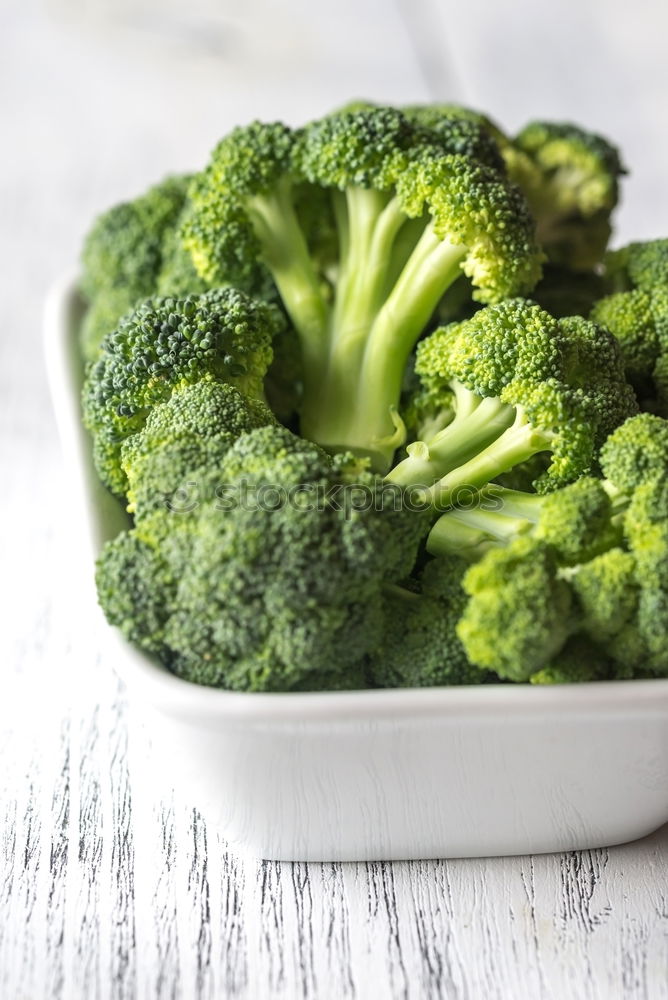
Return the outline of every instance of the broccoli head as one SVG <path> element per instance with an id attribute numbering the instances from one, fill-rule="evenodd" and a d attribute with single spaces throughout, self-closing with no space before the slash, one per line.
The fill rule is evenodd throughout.
<path id="1" fill-rule="evenodd" d="M 602 294 L 592 306 L 590 315 L 592 319 L 612 332 L 619 342 L 629 381 L 634 386 L 642 409 L 663 414 L 668 413 L 668 381 L 665 376 L 668 365 L 668 240 L 660 239 L 643 243 L 634 243 L 606 255 L 604 277 L 609 289 L 609 295 Z"/>
<path id="2" fill-rule="evenodd" d="M 100 357 L 89 370 L 83 393 L 84 421 L 94 436 L 98 472 L 103 482 L 115 493 L 123 494 L 127 486 L 127 478 L 121 466 L 121 445 L 126 438 L 142 429 L 152 408 L 167 401 L 175 387 L 209 378 L 232 384 L 247 395 L 262 399 L 264 376 L 272 357 L 271 341 L 281 319 L 274 307 L 253 300 L 235 289 L 219 289 L 180 300 L 167 298 L 147 300 L 122 321 L 118 329 L 104 339 Z"/>
<path id="3" fill-rule="evenodd" d="M 133 201 L 120 203 L 98 217 L 85 240 L 82 255 L 81 289 L 91 306 L 82 326 L 81 345 L 85 359 L 91 361 L 96 359 L 103 336 L 115 329 L 120 318 L 142 299 L 155 294 L 163 262 L 164 243 L 175 231 L 185 203 L 190 178 L 186 175 L 167 178 Z"/>
<path id="4" fill-rule="evenodd" d="M 388 478 L 395 483 L 427 487 L 427 498 L 437 507 L 449 507 L 463 490 L 475 491 L 541 452 L 550 452 L 550 464 L 536 484 L 542 492 L 570 482 L 594 469 L 599 449 L 609 433 L 638 409 L 632 388 L 626 383 L 619 348 L 613 336 L 580 317 L 554 318 L 529 300 L 511 299 L 479 311 L 471 319 L 438 330 L 418 345 L 416 368 L 435 410 L 439 397 L 444 407 L 454 412 L 454 417 L 428 441 L 418 441 L 408 446 L 408 457 L 394 468 Z"/>

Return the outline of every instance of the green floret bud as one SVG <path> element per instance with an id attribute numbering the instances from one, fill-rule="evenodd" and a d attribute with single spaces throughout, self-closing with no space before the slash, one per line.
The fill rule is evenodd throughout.
<path id="1" fill-rule="evenodd" d="M 644 413 L 632 417 L 619 426 L 608 438 L 601 450 L 600 463 L 604 474 L 618 490 L 630 492 L 645 482 L 665 476 L 668 469 L 668 421 L 652 414 Z"/>
<path id="2" fill-rule="evenodd" d="M 552 546 L 560 562 L 570 565 L 588 561 L 609 545 L 619 534 L 612 524 L 612 504 L 609 496 L 600 481 L 590 477 L 584 477 L 570 485 L 539 498 L 539 517 L 534 536 Z"/>
<path id="3" fill-rule="evenodd" d="M 169 568 L 159 553 L 141 540 L 134 531 L 128 531 L 106 543 L 97 562 L 96 581 L 99 602 L 110 624 L 118 627 L 127 639 L 141 648 L 161 655 L 165 652 L 163 631 L 168 618 L 175 590 L 175 580 Z"/>
<path id="4" fill-rule="evenodd" d="M 614 293 L 599 300 L 591 310 L 591 319 L 614 335 L 620 346 L 627 375 L 632 384 L 642 390 L 650 378 L 659 353 L 659 344 L 654 319 L 651 295 L 637 288 L 631 291 Z"/>
<path id="5" fill-rule="evenodd" d="M 190 178 L 186 176 L 169 177 L 133 201 L 119 204 L 99 216 L 86 238 L 82 253 L 82 272 L 80 286 L 91 307 L 84 321 L 81 336 L 82 351 L 86 361 L 95 360 L 104 336 L 114 330 L 120 318 L 141 300 L 155 293 L 163 261 L 164 245 L 176 227 L 185 202 Z"/>
<path id="6" fill-rule="evenodd" d="M 460 269 L 474 282 L 474 299 L 483 302 L 495 302 L 512 295 L 530 291 L 539 279 L 541 258 L 533 241 L 533 225 L 523 197 L 518 189 L 496 172 L 463 156 L 443 155 L 437 147 L 426 147 L 417 153 L 409 167 L 399 177 L 397 189 L 402 206 L 409 217 L 420 217 L 426 210 L 432 219 L 430 228 L 437 239 L 454 247 L 463 247 Z"/>
<path id="7" fill-rule="evenodd" d="M 624 247 L 607 253 L 605 259 L 605 275 L 615 291 L 626 291 L 634 288 L 638 288 L 651 293 L 657 285 L 664 285 L 668 283 L 668 239 L 657 239 L 651 241 L 631 243 Z"/>
<path id="8" fill-rule="evenodd" d="M 638 603 L 638 588 L 636 584 L 636 563 L 633 555 L 617 547 L 601 554 L 578 568 L 571 578 L 571 583 L 583 621 L 582 627 L 593 640 L 604 644 L 620 631 L 634 617 Z"/>
<path id="9" fill-rule="evenodd" d="M 435 398 L 441 389 L 445 408 L 454 409 L 454 418 L 430 439 L 408 445 L 408 457 L 393 470 L 388 478 L 403 485 L 431 487 L 424 497 L 442 509 L 455 502 L 459 490 L 477 490 L 542 452 L 550 452 L 550 465 L 535 485 L 542 492 L 570 482 L 593 470 L 598 450 L 609 432 L 638 409 L 634 393 L 625 381 L 621 354 L 613 336 L 580 316 L 556 320 L 529 300 L 513 299 L 479 311 L 470 319 L 435 332 L 418 347 L 416 367 L 428 394 Z"/>
<path id="10" fill-rule="evenodd" d="M 175 389 L 167 402 L 153 406 L 142 430 L 124 441 L 121 450 L 122 467 L 128 478 L 128 508 L 139 524 L 156 511 L 187 509 L 213 498 L 219 483 L 220 465 L 225 454 L 241 435 L 259 427 L 273 423 L 274 419 L 268 408 L 261 400 L 243 396 L 233 385 L 204 379 L 191 385 L 183 385 Z"/>
<path id="11" fill-rule="evenodd" d="M 260 398 L 263 393 L 263 379 L 272 356 L 271 340 L 281 321 L 274 307 L 253 300 L 233 289 L 217 289 L 195 298 L 148 300 L 122 322 L 117 331 L 104 340 L 100 358 L 90 369 L 84 389 L 84 419 L 106 456 L 98 471 L 103 481 L 114 492 L 123 494 L 128 482 L 120 464 L 121 441 L 142 429 L 153 406 L 167 401 L 178 385 L 191 384 L 209 377 L 235 385 L 243 393 Z"/>
<path id="12" fill-rule="evenodd" d="M 531 538 L 520 537 L 505 549 L 492 550 L 468 570 L 463 580 L 464 591 L 471 597 L 457 626 L 457 633 L 471 662 L 482 668 L 495 671 L 500 677 L 515 681 L 526 681 L 546 665 L 559 651 L 569 635 L 572 598 L 568 585 L 558 578 L 555 556 L 550 547 Z"/>
<path id="13" fill-rule="evenodd" d="M 401 107 L 402 112 L 409 120 L 442 138 L 444 151 L 456 155 L 464 155 L 501 172 L 505 171 L 504 161 L 500 152 L 500 146 L 506 141 L 499 129 L 485 116 L 470 109 L 450 104 L 426 104 Z"/>
<path id="14" fill-rule="evenodd" d="M 456 626 L 467 600 L 461 585 L 461 579 L 467 565 L 462 559 L 444 558 L 427 562 L 417 586 L 417 592 L 399 587 L 388 589 L 384 611 L 383 639 L 378 654 L 371 661 L 370 674 L 374 683 L 383 687 L 415 687 L 480 683 L 493 677 L 489 674 L 470 664 L 456 632 Z"/>

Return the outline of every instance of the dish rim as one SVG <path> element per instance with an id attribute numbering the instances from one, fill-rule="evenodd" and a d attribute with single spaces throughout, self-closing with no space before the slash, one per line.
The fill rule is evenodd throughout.
<path id="1" fill-rule="evenodd" d="M 376 721 L 381 718 L 413 720 L 438 716 L 521 715 L 539 719 L 548 714 L 626 713 L 633 709 L 652 709 L 652 714 L 668 712 L 668 679 L 587 682 L 550 686 L 504 683 L 449 687 L 366 689 L 350 691 L 294 692 L 239 692 L 197 685 L 172 674 L 166 666 L 132 646 L 118 630 L 107 624 L 100 611 L 99 620 L 116 639 L 115 668 L 127 685 L 138 690 L 143 698 L 171 714 L 200 720 L 279 721 Z M 94 560 L 104 535 L 98 503 L 111 499 L 93 474 L 89 436 L 82 425 L 80 409 L 80 372 L 74 372 L 72 312 L 81 306 L 76 272 L 72 270 L 50 285 L 44 309 L 43 344 L 47 376 L 61 444 L 70 476 L 75 483 L 90 559 Z"/>

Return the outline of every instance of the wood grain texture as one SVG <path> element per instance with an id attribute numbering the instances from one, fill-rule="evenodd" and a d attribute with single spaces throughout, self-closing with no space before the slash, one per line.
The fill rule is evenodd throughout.
<path id="1" fill-rule="evenodd" d="M 46 286 L 74 257 L 91 214 L 167 171 L 198 166 L 219 133 L 238 119 L 279 114 L 301 119 L 357 94 L 397 101 L 439 96 L 484 102 L 512 125 L 528 114 L 526 43 L 518 35 L 512 54 L 498 42 L 508 24 L 503 8 L 477 0 L 465 5 L 341 1 L 332 9 L 291 1 L 287 30 L 283 5 L 264 20 L 264 4 L 249 4 L 247 15 L 203 0 L 185 15 L 177 3 L 147 5 L 143 20 L 134 6 L 59 0 L 47 15 L 36 3 L 0 9 L 0 92 L 9 97 L 0 110 L 4 152 L 0 162 L 0 316 L 1 514 L 4 527 L 0 600 L 3 613 L 0 718 L 0 997 L 7 1000 L 211 1000 L 218 998 L 538 998 L 553 1000 L 661 1000 L 668 997 L 668 826 L 638 844 L 564 856 L 393 864 L 271 864 L 230 854 L 219 831 L 209 829 L 193 804 L 143 781 L 124 693 L 112 671 L 102 636 L 90 633 L 67 526 L 67 495 L 39 357 L 40 307 Z M 659 57 L 663 10 L 646 0 L 630 8 L 569 0 L 545 22 L 540 5 L 520 4 L 510 27 L 523 15 L 538 45 L 531 55 L 530 90 L 541 113 L 572 113 L 573 103 L 601 126 L 617 123 L 637 154 L 666 94 Z M 652 182 L 634 189 L 632 212 L 641 226 L 666 225 L 655 209 L 667 165 L 661 136 L 638 177 Z M 562 88 L 562 52 L 574 37 L 577 67 Z M 584 24 L 596 37 L 596 72 L 584 66 L 592 49 L 577 35 Z M 632 53 L 619 69 L 624 32 L 633 38 Z M 442 13 L 457 13 L 443 29 Z M 630 85 L 635 104 L 623 101 Z M 545 39 L 559 32 L 551 51 Z"/>

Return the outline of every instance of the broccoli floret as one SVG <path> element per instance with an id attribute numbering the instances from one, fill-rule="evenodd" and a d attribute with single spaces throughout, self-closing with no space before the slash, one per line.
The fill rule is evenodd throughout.
<path id="1" fill-rule="evenodd" d="M 180 300 L 167 298 L 147 300 L 122 321 L 118 329 L 103 341 L 100 358 L 89 370 L 83 393 L 84 421 L 94 436 L 97 467 L 101 480 L 114 492 L 122 496 L 127 486 L 127 478 L 121 466 L 121 446 L 123 441 L 143 427 L 153 406 L 168 400 L 174 388 L 210 377 L 234 385 L 246 395 L 262 398 L 264 376 L 272 357 L 271 340 L 281 320 L 274 307 L 253 300 L 235 289 L 219 289 Z"/>
<path id="2" fill-rule="evenodd" d="M 175 229 L 183 208 L 190 179 L 187 175 L 167 178 L 133 201 L 118 204 L 98 217 L 86 238 L 82 253 L 82 274 L 79 286 L 92 307 L 82 325 L 81 336 L 82 354 L 90 362 L 97 357 L 100 344 L 104 336 L 114 330 L 120 318 L 141 300 L 154 294 L 162 266 L 164 242 Z"/>
<path id="3" fill-rule="evenodd" d="M 526 681 L 548 663 L 560 650 L 569 636 L 573 599 L 569 585 L 558 577 L 555 555 L 550 546 L 533 538 L 520 537 L 504 549 L 493 549 L 469 569 L 463 579 L 464 589 L 471 599 L 466 606 L 457 626 L 457 633 L 471 662 L 512 681 Z"/>
<path id="4" fill-rule="evenodd" d="M 470 320 L 438 330 L 418 346 L 416 371 L 421 375 L 425 389 L 455 412 L 455 418 L 429 440 L 408 445 L 408 457 L 393 469 L 388 478 L 403 485 L 427 487 L 425 497 L 439 509 L 452 505 L 463 491 L 476 491 L 505 472 L 543 452 L 551 453 L 550 465 L 536 485 L 542 492 L 572 481 L 593 470 L 599 449 L 608 434 L 638 408 L 632 388 L 626 383 L 618 345 L 610 334 L 578 316 L 557 321 L 531 301 L 512 299 L 477 312 Z"/>
<path id="5" fill-rule="evenodd" d="M 169 566 L 159 551 L 144 542 L 134 530 L 124 532 L 105 544 L 97 562 L 96 577 L 98 599 L 110 624 L 117 626 L 126 638 L 140 647 L 164 657 L 166 653 L 163 633 L 175 592 L 176 581 Z"/>
<path id="6" fill-rule="evenodd" d="M 539 240 L 551 263 L 569 270 L 591 272 L 601 259 L 611 233 L 610 216 L 618 201 L 620 176 L 625 173 L 618 151 L 602 136 L 591 133 L 572 123 L 534 122 L 524 127 L 513 140 L 484 114 L 465 107 L 449 104 L 426 104 L 401 109 L 408 118 L 434 131 L 449 130 L 456 121 L 463 132 L 462 143 L 466 143 L 466 129 L 473 129 L 468 148 L 475 156 L 493 165 L 499 154 L 510 178 L 520 187 L 527 199 L 536 222 Z M 559 316 L 582 314 L 579 309 L 561 310 L 553 299 L 543 300 L 536 294 L 536 300 Z M 480 129 L 493 144 L 488 153 L 475 133 Z"/>
<path id="7" fill-rule="evenodd" d="M 533 225 L 521 196 L 501 172 L 471 153 L 473 127 L 453 118 L 450 129 L 428 130 L 394 109 L 379 107 L 333 114 L 294 131 L 281 124 L 254 124 L 234 131 L 215 149 L 210 165 L 192 187 L 193 212 L 185 239 L 199 270 L 209 281 L 232 281 L 245 288 L 260 262 L 269 269 L 300 339 L 304 382 L 300 432 L 332 451 L 348 449 L 369 457 L 381 472 L 386 470 L 404 431 L 396 414 L 406 360 L 446 290 L 464 272 L 472 279 L 477 299 L 490 302 L 531 288 L 539 276 L 540 255 L 533 239 Z M 314 197 L 325 207 L 326 231 L 335 233 L 335 259 L 331 259 L 331 241 L 314 246 L 306 208 Z"/>
<path id="8" fill-rule="evenodd" d="M 151 531 L 153 540 L 170 532 L 169 519 L 164 516 L 166 510 L 178 513 L 215 498 L 216 489 L 221 486 L 220 465 L 225 454 L 241 435 L 251 430 L 275 422 L 272 413 L 261 400 L 244 396 L 231 384 L 204 379 L 191 385 L 185 384 L 176 387 L 167 401 L 152 408 L 141 431 L 130 436 L 121 445 L 121 463 L 128 480 L 128 511 L 133 513 L 144 537 Z M 147 523 L 156 512 L 158 517 L 152 519 L 150 529 Z"/>
<path id="9" fill-rule="evenodd" d="M 619 199 L 619 177 L 625 173 L 618 150 L 603 137 L 571 124 L 538 121 L 525 126 L 515 139 L 511 147 L 520 154 L 505 157 L 509 172 L 525 193 L 538 224 L 538 238 L 552 262 L 577 270 L 590 270 L 601 260 L 611 233 L 610 217 Z"/>
<path id="10" fill-rule="evenodd" d="M 414 590 L 404 587 L 388 587 L 384 605 L 383 636 L 377 655 L 371 659 L 370 675 L 374 684 L 384 687 L 417 687 L 439 685 L 473 684 L 493 679 L 492 675 L 470 664 L 456 632 L 456 625 L 465 607 L 467 599 L 460 582 L 467 565 L 463 560 L 454 557 L 434 560 L 427 563 Z"/>
<path id="11" fill-rule="evenodd" d="M 347 675 L 356 676 L 381 638 L 383 586 L 410 574 L 424 524 L 406 509 L 394 510 L 389 498 L 384 505 L 382 480 L 355 467 L 353 477 L 355 496 L 364 493 L 364 506 L 356 510 L 353 496 L 346 496 L 347 469 L 341 461 L 333 463 L 320 449 L 278 427 L 267 427 L 242 436 L 221 464 L 221 479 L 232 493 L 243 483 L 248 499 L 223 512 L 210 503 L 201 509 L 193 554 L 180 579 L 175 610 L 165 632 L 174 655 L 173 668 L 189 680 L 245 690 L 303 690 L 321 683 L 321 677 L 335 666 L 343 687 Z"/>
<path id="12" fill-rule="evenodd" d="M 600 676 L 606 662 L 609 677 L 668 674 L 668 422 L 644 413 L 628 420 L 609 437 L 600 454 L 607 481 L 585 480 L 546 496 L 523 496 L 499 489 L 482 491 L 480 506 L 469 511 L 452 510 L 440 518 L 432 530 L 426 547 L 436 556 L 457 551 L 478 559 L 463 581 L 470 598 L 458 631 L 470 661 L 512 679 L 528 679 L 542 683 L 565 674 L 559 665 L 563 649 L 573 637 L 583 637 L 600 652 L 595 670 L 591 657 L 582 659 L 579 677 Z M 556 595 L 560 627 L 554 625 L 546 595 Z M 484 509 L 494 501 L 501 503 L 501 509 Z M 505 660 L 515 657 L 516 667 Z M 543 628 L 545 641 L 538 641 Z"/>
<path id="13" fill-rule="evenodd" d="M 564 656 L 568 658 L 569 679 L 595 679 L 605 669 L 607 676 L 629 677 L 629 664 L 616 659 L 618 636 L 634 622 L 641 596 L 634 556 L 616 547 L 576 567 L 560 568 L 554 547 L 533 537 L 525 536 L 514 540 L 505 548 L 491 550 L 467 571 L 463 581 L 469 600 L 456 629 L 469 659 L 480 667 L 493 670 L 508 680 L 548 683 L 566 680 Z M 574 649 L 579 650 L 582 658 L 573 658 Z M 668 634 L 664 627 L 664 642 Z"/>
<path id="14" fill-rule="evenodd" d="M 601 449 L 600 460 L 603 473 L 616 489 L 628 494 L 645 483 L 664 477 L 668 468 L 668 421 L 656 415 L 644 413 L 627 420 L 610 435 Z"/>
<path id="15" fill-rule="evenodd" d="M 99 599 L 111 621 L 149 649 L 160 648 L 161 656 L 178 675 L 195 682 L 241 690 L 302 690 L 364 686 L 368 660 L 381 641 L 385 587 L 410 576 L 427 522 L 396 500 L 396 493 L 349 455 L 332 459 L 317 446 L 274 424 L 242 433 L 235 443 L 214 456 L 223 493 L 186 511 L 180 521 L 166 511 L 158 530 L 152 505 L 141 511 L 137 500 L 137 527 L 106 548 L 99 573 Z M 189 451 L 179 437 L 164 444 L 164 455 L 156 457 L 160 473 L 167 468 L 170 447 L 182 474 L 193 477 L 208 443 Z M 166 408 L 186 408 L 186 389 L 178 399 L 153 410 L 145 438 L 170 436 Z M 125 552 L 138 564 L 125 581 Z M 208 439 L 214 448 L 219 442 L 214 434 Z M 193 420 L 206 419 L 201 408 Z M 140 459 L 151 467 L 150 453 Z"/>
<path id="16" fill-rule="evenodd" d="M 663 414 L 668 413 L 668 399 L 665 373 L 668 362 L 668 240 L 655 240 L 644 243 L 634 243 L 606 255 L 604 279 L 611 291 L 593 304 L 590 315 L 593 320 L 610 330 L 619 341 L 629 380 L 635 389 L 642 409 Z"/>

